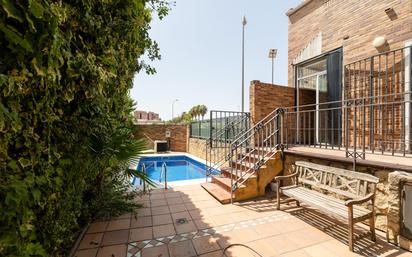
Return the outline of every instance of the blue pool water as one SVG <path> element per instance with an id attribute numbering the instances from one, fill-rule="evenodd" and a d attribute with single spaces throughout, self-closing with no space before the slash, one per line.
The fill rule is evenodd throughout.
<path id="1" fill-rule="evenodd" d="M 151 179 L 155 182 L 159 182 L 160 175 L 162 170 L 162 165 L 164 161 L 167 167 L 167 178 L 168 182 L 186 180 L 198 179 L 205 178 L 205 164 L 197 161 L 189 157 L 183 155 L 181 156 L 168 156 L 142 157 L 139 162 L 137 170 L 141 171 L 144 163 L 146 168 L 146 172 Z M 133 180 L 133 184 L 137 184 L 139 182 L 137 178 Z M 164 182 L 164 174 L 161 182 Z"/>

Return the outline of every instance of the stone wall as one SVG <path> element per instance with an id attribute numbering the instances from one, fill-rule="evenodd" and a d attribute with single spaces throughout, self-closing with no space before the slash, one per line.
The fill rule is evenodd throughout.
<path id="1" fill-rule="evenodd" d="M 364 0 L 360 1 L 322 0 L 309 0 L 307 5 L 293 13 L 289 12 L 288 53 L 288 86 L 294 86 L 293 61 L 309 43 L 313 39 L 320 33 L 322 34 L 321 52 L 325 53 L 338 48 L 342 47 L 343 51 L 343 65 L 378 54 L 379 50 L 384 51 L 397 49 L 405 46 L 405 42 L 412 39 L 412 5 L 410 0 Z M 379 36 L 384 36 L 388 41 L 388 45 L 383 49 L 377 49 L 372 45 L 372 41 Z M 387 14 L 384 10 L 390 7 L 394 9 Z"/>
<path id="2" fill-rule="evenodd" d="M 187 151 L 188 153 L 198 157 L 202 159 L 206 159 L 206 141 L 205 139 L 193 138 L 189 138 L 188 142 Z"/>
<path id="3" fill-rule="evenodd" d="M 170 131 L 170 151 L 187 152 L 187 146 L 189 134 L 189 127 L 186 125 L 179 125 L 157 124 L 146 124 L 144 125 L 137 125 L 137 132 L 136 132 L 139 137 L 146 138 L 148 142 L 148 147 L 153 149 L 153 142 L 156 140 L 169 140 L 166 136 L 166 131 Z"/>
<path id="4" fill-rule="evenodd" d="M 388 201 L 390 197 L 389 188 L 388 175 L 395 170 L 388 169 L 357 165 L 356 169 L 357 171 L 367 173 L 375 176 L 379 178 L 379 183 L 377 184 L 377 188 L 375 200 L 376 222 L 376 228 L 383 231 L 387 231 L 388 220 L 387 222 L 388 206 Z M 284 170 L 284 174 L 290 174 L 294 173 L 294 163 L 297 161 L 306 161 L 329 166 L 351 170 L 352 170 L 352 162 L 343 162 L 326 160 L 318 158 L 312 157 L 306 157 L 289 153 L 285 154 Z"/>
<path id="5" fill-rule="evenodd" d="M 269 114 L 274 110 L 279 107 L 290 107 L 295 105 L 295 89 L 290 87 L 265 83 L 256 80 L 251 82 L 250 89 L 250 112 L 253 123 L 255 123 L 259 121 Z"/>
<path id="6" fill-rule="evenodd" d="M 206 141 L 205 139 L 193 138 L 189 138 L 188 143 L 187 152 L 202 159 L 206 160 Z M 221 147 L 217 148 L 213 148 L 212 150 L 212 154 L 207 158 L 211 158 L 211 160 L 209 159 L 207 160 L 213 163 L 217 163 L 223 160 L 228 153 L 229 147 L 227 147 L 225 152 L 225 148 Z M 223 166 L 227 166 L 226 162 Z"/>
<path id="7" fill-rule="evenodd" d="M 401 205 L 400 198 L 401 200 L 400 188 L 402 183 L 408 182 L 412 182 L 412 173 L 400 172 L 397 171 L 389 174 L 389 189 L 390 195 L 388 205 L 388 226 L 387 237 L 389 241 L 400 246 L 405 249 L 412 251 L 412 241 L 405 238 L 400 235 L 401 209 Z"/>

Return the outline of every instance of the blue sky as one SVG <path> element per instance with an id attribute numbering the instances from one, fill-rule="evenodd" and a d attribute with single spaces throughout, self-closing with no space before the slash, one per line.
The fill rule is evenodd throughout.
<path id="1" fill-rule="evenodd" d="M 153 19 L 150 36 L 159 43 L 162 59 L 151 63 L 157 70 L 156 75 L 136 74 L 131 96 L 137 103 L 137 109 L 157 112 L 164 121 L 170 119 L 172 114 L 172 103 L 175 98 L 180 99 L 175 105 L 175 116 L 197 104 L 204 104 L 211 110 L 240 110 L 241 102 L 241 48 L 242 18 L 245 14 L 248 22 L 245 33 L 245 110 L 249 110 L 249 89 L 250 81 L 257 80 L 271 83 L 271 62 L 268 56 L 268 49 L 273 48 L 278 48 L 278 56 L 275 62 L 275 84 L 287 85 L 287 36 L 288 20 L 285 14 L 287 10 L 299 4 L 302 0 L 261 0 L 257 1 L 241 0 L 176 0 L 176 4 L 166 18 L 161 21 Z"/>

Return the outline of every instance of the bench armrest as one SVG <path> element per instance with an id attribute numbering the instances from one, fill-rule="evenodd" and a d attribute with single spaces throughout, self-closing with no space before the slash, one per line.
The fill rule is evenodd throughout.
<path id="1" fill-rule="evenodd" d="M 352 199 L 348 200 L 345 202 L 345 206 L 351 206 L 364 203 L 368 201 L 373 199 L 375 195 L 376 194 L 373 193 L 369 194 L 363 198 L 357 199 Z"/>
<path id="2" fill-rule="evenodd" d="M 299 173 L 297 172 L 294 173 L 289 175 L 283 176 L 277 176 L 274 178 L 276 182 L 280 182 L 278 181 L 282 180 L 295 177 L 298 176 Z"/>

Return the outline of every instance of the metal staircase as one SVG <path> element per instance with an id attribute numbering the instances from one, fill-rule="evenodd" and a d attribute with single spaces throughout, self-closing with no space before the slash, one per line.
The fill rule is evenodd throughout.
<path id="1" fill-rule="evenodd" d="M 207 148 L 209 157 L 207 163 L 208 176 L 211 176 L 211 183 L 207 183 L 201 184 L 204 188 L 222 203 L 232 202 L 234 200 L 241 200 L 255 197 L 264 193 L 264 187 L 271 179 L 281 171 L 275 160 L 281 159 L 279 150 L 283 149 L 282 144 L 283 137 L 281 128 L 283 127 L 283 113 L 282 109 L 276 109 L 271 113 L 253 126 L 249 128 L 244 128 L 234 135 L 234 139 L 221 141 L 217 140 L 218 137 L 210 137 Z M 221 129 L 217 133 L 230 129 L 232 125 L 245 120 L 240 118 Z M 216 151 L 219 154 L 213 154 L 212 151 Z M 211 156 L 217 157 L 214 160 Z M 272 167 L 267 167 L 268 163 Z"/>

